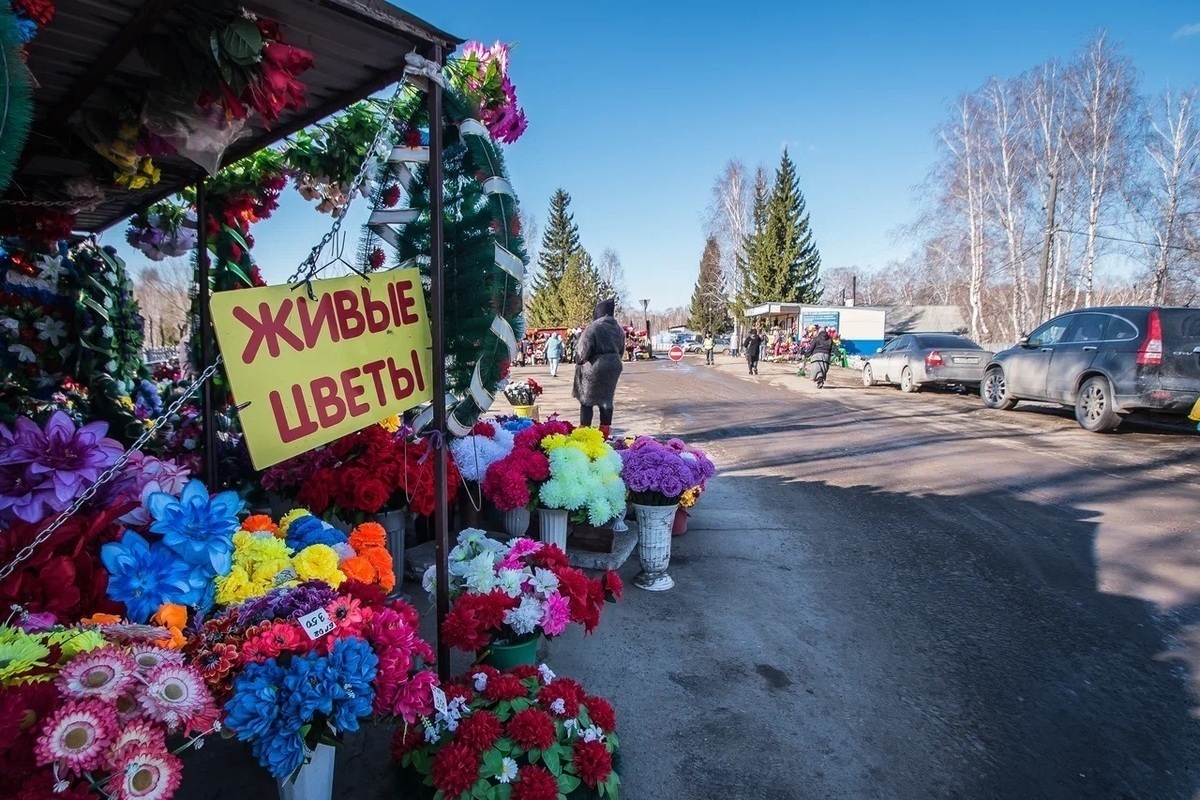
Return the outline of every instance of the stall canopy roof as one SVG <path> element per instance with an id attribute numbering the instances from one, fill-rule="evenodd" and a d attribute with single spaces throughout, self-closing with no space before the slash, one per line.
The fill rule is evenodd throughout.
<path id="1" fill-rule="evenodd" d="M 207 0 L 59 0 L 55 19 L 29 46 L 29 66 L 38 85 L 34 92 L 36 113 L 28 145 L 6 197 L 10 200 L 29 200 L 28 188 L 47 178 L 67 179 L 87 174 L 84 163 L 54 156 L 51 144 L 67 135 L 69 117 L 78 110 L 100 107 L 105 101 L 106 89 L 154 78 L 135 50 L 139 42 L 169 28 L 174 13 L 187 4 L 204 5 Z M 307 107 L 286 113 L 269 129 L 254 115 L 244 133 L 224 155 L 226 164 L 265 147 L 387 87 L 402 77 L 406 54 L 415 51 L 428 57 L 434 44 L 451 51 L 462 41 L 381 0 L 244 0 L 243 7 L 251 13 L 279 20 L 288 43 L 314 52 L 314 68 L 299 76 L 307 88 Z M 132 214 L 196 182 L 202 171 L 192 162 L 175 156 L 154 159 L 162 172 L 161 182 L 149 190 L 131 192 L 108 188 L 103 204 L 78 214 L 76 229 L 95 233 L 120 222 Z"/>

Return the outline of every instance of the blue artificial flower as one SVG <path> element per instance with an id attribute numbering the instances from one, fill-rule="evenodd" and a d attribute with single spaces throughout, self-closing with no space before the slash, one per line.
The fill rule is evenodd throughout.
<path id="1" fill-rule="evenodd" d="M 262 740 L 270 737 L 282 714 L 281 691 L 285 673 L 276 663 L 275 659 L 269 659 L 261 664 L 252 663 L 233 681 L 233 696 L 225 705 L 227 727 L 234 732 L 239 740 Z"/>
<path id="2" fill-rule="evenodd" d="M 297 729 L 288 729 L 276 728 L 271 731 L 269 736 L 254 741 L 252 751 L 259 763 L 275 778 L 281 780 L 286 779 L 302 766 L 304 759 L 304 745 L 303 740 Z"/>
<path id="3" fill-rule="evenodd" d="M 103 545 L 100 554 L 102 562 L 109 573 L 108 597 L 125 605 L 127 617 L 133 622 L 144 623 L 166 602 L 192 606 L 200 597 L 192 568 L 179 560 L 176 554 L 160 543 L 150 544 L 141 535 L 127 530 L 121 540 Z"/>
<path id="4" fill-rule="evenodd" d="M 17 34 L 22 44 L 27 44 L 37 35 L 38 28 L 35 22 L 19 12 L 15 13 Z"/>
<path id="5" fill-rule="evenodd" d="M 373 711 L 374 691 L 372 684 L 377 672 L 378 658 L 366 641 L 359 639 L 343 639 L 334 644 L 328 659 L 330 668 L 340 685 L 344 697 L 334 703 L 334 709 L 329 719 L 331 726 L 340 731 L 356 731 L 359 727 L 359 718 L 369 716 Z"/>
<path id="6" fill-rule="evenodd" d="M 211 576 L 229 574 L 233 549 L 232 536 L 240 526 L 237 517 L 245 505 L 235 492 L 226 491 L 211 497 L 203 482 L 191 479 L 185 487 L 178 499 L 168 493 L 160 492 L 151 494 L 145 504 L 155 520 L 149 531 L 163 535 L 163 543 L 187 563 L 204 569 Z"/>
<path id="7" fill-rule="evenodd" d="M 289 547 L 298 552 L 311 545 L 320 544 L 331 546 L 349 541 L 346 534 L 313 515 L 307 515 L 295 520 L 288 526 L 286 540 Z"/>
<path id="8" fill-rule="evenodd" d="M 283 689 L 286 694 L 284 713 L 292 724 L 298 727 L 312 721 L 315 714 L 332 715 L 334 699 L 341 691 L 336 679 L 336 674 L 330 669 L 328 659 L 313 652 L 293 658 L 283 681 Z"/>

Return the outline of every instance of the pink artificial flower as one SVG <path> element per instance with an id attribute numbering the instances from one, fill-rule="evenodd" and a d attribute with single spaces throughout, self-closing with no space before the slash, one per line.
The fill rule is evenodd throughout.
<path id="1" fill-rule="evenodd" d="M 561 634 L 566 628 L 570 621 L 569 598 L 557 592 L 553 592 L 547 596 L 543 604 L 543 613 L 539 624 L 547 636 L 555 636 Z"/>
<path id="2" fill-rule="evenodd" d="M 432 690 L 438 683 L 436 673 L 426 670 L 415 674 L 412 679 L 402 686 L 396 698 L 393 712 L 410 724 L 415 724 L 419 717 L 431 715 L 434 709 Z"/>

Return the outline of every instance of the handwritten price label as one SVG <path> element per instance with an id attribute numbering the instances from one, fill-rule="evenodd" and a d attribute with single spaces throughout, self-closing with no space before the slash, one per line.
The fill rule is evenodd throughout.
<path id="1" fill-rule="evenodd" d="M 301 624 L 303 629 L 310 639 L 315 640 L 328 633 L 334 630 L 335 626 L 324 608 L 320 608 L 299 618 Z"/>

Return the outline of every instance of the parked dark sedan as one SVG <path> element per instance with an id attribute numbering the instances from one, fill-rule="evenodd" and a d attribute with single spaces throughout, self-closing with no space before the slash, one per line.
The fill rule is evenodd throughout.
<path id="1" fill-rule="evenodd" d="M 995 355 L 988 365 L 980 393 L 985 404 L 992 408 L 1011 409 L 1021 400 L 1047 401 L 1074 406 L 1076 419 L 1088 431 L 1109 431 L 1119 426 L 1123 414 L 1134 411 L 1152 411 L 1185 417 L 1200 401 L 1200 308 L 1107 307 L 1077 310 L 1048 321 L 1013 347 Z"/>
<path id="2" fill-rule="evenodd" d="M 863 385 L 868 386 L 881 382 L 897 385 L 905 392 L 916 392 L 924 384 L 977 386 L 983 379 L 984 369 L 992 355 L 970 339 L 957 335 L 945 333 L 919 333 L 898 336 L 868 359 L 862 370 Z"/>

